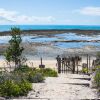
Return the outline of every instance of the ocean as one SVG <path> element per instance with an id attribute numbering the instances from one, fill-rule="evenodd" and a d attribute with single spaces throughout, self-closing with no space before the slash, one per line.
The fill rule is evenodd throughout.
<path id="1" fill-rule="evenodd" d="M 46 58 L 47 56 L 50 57 L 55 57 L 59 54 L 63 54 L 66 50 L 66 53 L 68 49 L 81 50 L 82 50 L 83 53 L 84 49 L 86 51 L 91 50 L 91 52 L 94 51 L 100 51 L 100 34 L 94 34 L 90 35 L 84 34 L 79 34 L 72 32 L 74 33 L 69 32 L 69 33 L 64 32 L 66 33 L 58 34 L 60 33 L 56 34 L 52 34 L 50 37 L 45 35 L 40 35 L 42 36 L 36 35 L 22 35 L 22 42 L 26 44 L 32 44 L 32 43 L 36 45 L 38 46 L 36 46 L 32 45 L 32 49 L 31 47 L 28 48 L 31 48 L 27 50 L 28 54 L 26 52 L 26 54 L 28 58 L 29 59 L 33 57 L 33 55 L 36 57 L 34 58 L 38 57 L 42 57 Z M 55 29 L 60 30 L 72 29 L 89 30 L 100 30 L 100 26 L 95 26 L 91 25 L 93 26 L 81 25 L 0 25 L 0 29 L 1 33 L 3 31 L 7 31 L 11 30 L 11 27 L 18 27 L 22 30 L 57 30 Z M 11 39 L 11 36 L 9 35 L 7 36 L 0 36 L 0 43 L 1 47 L 5 45 L 6 44 L 8 44 L 10 39 Z M 78 41 L 76 40 L 80 40 L 80 42 L 65 42 L 68 41 Z M 83 41 L 92 41 L 90 42 L 81 42 Z M 35 47 L 35 54 L 33 51 Z M 1 56 L 0 60 L 2 58 Z M 97 40 L 98 42 L 95 41 Z M 32 57 L 30 57 L 31 55 Z M 56 41 L 58 42 L 55 42 Z M 39 45 L 40 44 L 42 45 Z"/>
<path id="2" fill-rule="evenodd" d="M 57 30 L 55 29 L 60 30 L 73 29 L 87 30 L 100 30 L 100 25 L 0 25 L 0 32 L 4 31 L 8 31 L 13 27 L 17 27 L 21 29 L 22 30 L 49 30 L 47 29 L 52 30 Z"/>
<path id="3" fill-rule="evenodd" d="M 61 34 L 57 34 L 53 36 L 53 34 L 51 37 L 43 36 L 39 37 L 41 36 L 22 36 L 22 38 L 23 42 L 38 43 L 51 43 L 55 46 L 53 47 L 64 48 L 82 48 L 86 46 L 91 46 L 95 47 L 100 48 L 100 42 L 93 42 L 92 41 L 98 40 L 99 41 L 100 39 L 100 34 L 96 35 L 95 34 L 90 36 L 80 34 L 72 33 L 63 33 Z M 0 29 L 1 33 L 3 31 L 8 31 L 12 28 L 10 27 L 18 27 L 22 30 L 49 30 L 47 29 L 51 30 L 49 29 L 54 30 L 52 29 L 57 30 L 55 29 L 60 30 L 73 29 L 88 30 L 100 30 L 100 26 L 95 26 L 91 25 L 93 26 L 81 25 L 0 25 Z M 11 36 L 0 36 L 0 44 L 7 44 L 11 38 Z M 75 40 L 90 40 L 91 42 L 80 42 L 82 41 L 78 42 L 60 42 L 60 41 L 64 40 L 62 41 Z M 54 41 L 58 41 L 59 42 L 54 42 Z"/>

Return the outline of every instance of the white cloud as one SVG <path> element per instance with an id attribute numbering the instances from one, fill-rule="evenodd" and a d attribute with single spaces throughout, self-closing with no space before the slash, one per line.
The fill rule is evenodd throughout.
<path id="1" fill-rule="evenodd" d="M 3 19 L 0 19 L 0 24 L 4 24 L 5 22 L 5 24 L 9 22 L 8 21 L 14 24 L 46 24 L 51 23 L 55 21 L 55 18 L 52 16 L 44 16 L 46 17 L 42 16 L 40 17 L 36 16 L 32 16 L 22 15 L 19 13 L 15 11 L 10 11 L 0 8 L 0 17 Z"/>
<path id="2" fill-rule="evenodd" d="M 0 17 L 0 24 L 4 24 L 7 23 L 5 24 L 13 23 L 13 21 L 5 19 L 5 18 Z"/>
<path id="3" fill-rule="evenodd" d="M 84 7 L 84 8 L 76 10 L 76 12 L 79 12 L 80 14 L 87 15 L 96 16 L 100 16 L 100 7 Z"/>

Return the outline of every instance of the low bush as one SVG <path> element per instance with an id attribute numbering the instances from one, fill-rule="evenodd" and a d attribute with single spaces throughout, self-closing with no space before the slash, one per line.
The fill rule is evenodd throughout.
<path id="1" fill-rule="evenodd" d="M 8 81 L 4 81 L 1 85 L 0 83 L 0 96 L 6 97 L 19 96 L 20 92 L 20 87 L 11 80 L 6 80 Z"/>
<path id="2" fill-rule="evenodd" d="M 21 80 L 23 81 L 17 83 L 13 80 L 7 80 L 1 83 L 3 84 L 0 84 L 0 96 L 7 97 L 15 97 L 27 95 L 27 94 L 32 88 L 32 84 L 25 80 Z"/>
<path id="3" fill-rule="evenodd" d="M 27 72 L 32 71 L 32 68 L 31 68 L 26 65 L 23 65 L 14 69 L 14 72 Z"/>
<path id="4" fill-rule="evenodd" d="M 43 82 L 44 80 L 44 76 L 40 73 L 35 73 L 33 72 L 29 74 L 29 76 L 28 80 L 33 83 Z"/>
<path id="5" fill-rule="evenodd" d="M 34 83 L 43 82 L 44 78 L 43 74 L 41 73 L 39 69 L 34 69 L 36 68 L 33 69 L 27 66 L 22 66 L 20 67 L 15 69 L 14 72 L 15 73 L 19 73 L 20 76 L 32 83 Z"/>
<path id="6" fill-rule="evenodd" d="M 82 73 L 86 74 L 88 71 L 89 70 L 85 67 L 83 68 L 82 69 Z"/>
<path id="7" fill-rule="evenodd" d="M 100 69 L 100 65 L 96 66 L 96 67 L 91 70 L 93 71 L 97 71 L 95 70 Z"/>
<path id="8" fill-rule="evenodd" d="M 57 72 L 54 70 L 50 68 L 39 69 L 33 68 L 35 69 L 30 68 L 27 66 L 21 66 L 23 67 L 16 68 L 14 71 L 15 74 L 16 72 L 20 74 L 21 74 L 21 76 L 25 78 L 27 80 L 32 83 L 43 82 L 45 76 L 46 77 L 57 77 Z"/>
<path id="9" fill-rule="evenodd" d="M 44 69 L 40 69 L 40 70 L 45 77 L 57 77 L 58 76 L 56 71 L 50 68 L 46 68 Z"/>
<path id="10" fill-rule="evenodd" d="M 2 73 L 0 76 L 0 83 L 4 83 L 2 82 L 9 80 L 13 80 L 18 83 L 19 82 L 20 82 L 24 79 L 28 79 L 25 77 L 28 77 L 23 74 L 15 73 L 4 72 L 6 73 Z"/>
<path id="11" fill-rule="evenodd" d="M 4 72 L 0 74 L 0 96 L 5 97 L 15 97 L 27 95 L 30 90 L 32 89 L 32 85 L 31 83 L 43 82 L 45 76 L 46 77 L 57 77 L 57 72 L 49 68 L 41 69 L 34 69 L 30 68 L 27 66 L 22 66 L 15 69 L 15 70 L 9 73 L 10 72 Z"/>
<path id="12" fill-rule="evenodd" d="M 100 89 L 100 67 L 97 71 L 96 69 L 96 73 L 94 79 L 96 83 L 97 87 L 99 87 Z"/>
<path id="13" fill-rule="evenodd" d="M 28 80 L 24 80 L 19 83 L 18 82 L 18 86 L 20 87 L 20 90 L 21 88 L 20 95 L 24 96 L 22 95 L 27 95 L 30 90 L 32 90 L 32 84 L 27 81 Z"/>

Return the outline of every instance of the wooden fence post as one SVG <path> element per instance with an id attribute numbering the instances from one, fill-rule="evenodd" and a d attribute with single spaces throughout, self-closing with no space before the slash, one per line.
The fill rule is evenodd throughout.
<path id="1" fill-rule="evenodd" d="M 89 71 L 90 69 L 90 55 L 89 57 Z"/>
<path id="2" fill-rule="evenodd" d="M 88 72 L 88 53 L 87 55 L 87 74 Z"/>
<path id="3" fill-rule="evenodd" d="M 76 57 L 76 61 L 77 71 L 77 75 L 78 73 L 78 66 L 79 56 Z"/>
<path id="4" fill-rule="evenodd" d="M 56 59 L 57 59 L 58 71 L 58 73 L 61 73 L 61 59 L 59 55 L 58 55 Z"/>

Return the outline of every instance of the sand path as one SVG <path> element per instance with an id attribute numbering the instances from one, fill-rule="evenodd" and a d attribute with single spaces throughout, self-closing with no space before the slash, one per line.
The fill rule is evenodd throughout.
<path id="1" fill-rule="evenodd" d="M 38 100 L 36 99 L 41 100 L 71 100 L 86 99 L 96 99 L 97 97 L 97 93 L 96 89 L 93 89 L 88 86 L 90 83 L 90 81 L 82 79 L 78 79 L 81 78 L 89 78 L 91 77 L 86 75 L 70 74 L 60 74 L 59 77 L 53 78 L 50 77 L 46 78 L 45 83 L 35 83 L 34 82 L 33 87 L 35 91 L 32 91 L 29 93 L 27 98 L 35 98 L 32 100 Z"/>
<path id="2" fill-rule="evenodd" d="M 33 83 L 33 90 L 29 92 L 28 96 L 26 97 L 21 97 L 21 99 L 20 98 L 18 99 L 14 99 L 16 100 L 27 100 L 31 99 L 32 100 L 70 100 L 87 99 L 95 99 L 99 98 L 97 96 L 97 91 L 96 89 L 92 89 L 89 85 L 91 83 L 88 79 L 91 77 L 86 75 L 72 74 L 59 74 L 59 76 L 57 77 L 50 77 L 46 78 L 45 82 L 43 83 Z M 57 60 L 44 60 L 43 63 L 44 65 L 45 63 L 46 67 L 49 67 L 54 69 L 57 70 L 56 61 Z M 35 60 L 37 61 L 29 60 L 31 61 L 27 62 L 32 68 L 32 64 L 33 62 L 33 66 L 39 67 L 37 66 L 40 64 L 40 60 Z M 0 66 L 1 67 L 3 66 L 5 62 L 2 60 L 1 59 Z M 84 79 L 85 78 L 87 79 Z"/>

